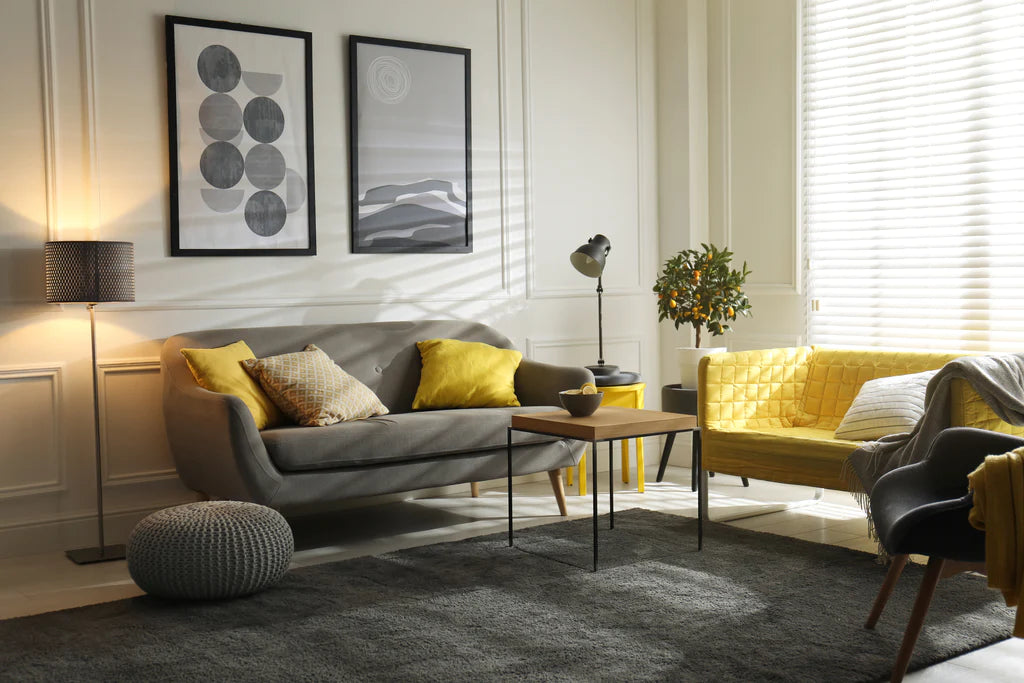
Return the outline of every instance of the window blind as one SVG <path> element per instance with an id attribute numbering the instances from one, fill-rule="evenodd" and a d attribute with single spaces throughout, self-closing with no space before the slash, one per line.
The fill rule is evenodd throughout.
<path id="1" fill-rule="evenodd" d="M 804 0 L 802 16 L 802 181 L 807 293 L 811 299 L 807 335 L 811 343 L 985 351 L 1024 351 L 1024 0 Z"/>

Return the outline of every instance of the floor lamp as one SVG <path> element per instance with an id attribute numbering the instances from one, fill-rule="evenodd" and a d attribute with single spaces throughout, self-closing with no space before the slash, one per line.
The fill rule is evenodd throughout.
<path id="1" fill-rule="evenodd" d="M 84 564 L 125 558 L 124 544 L 104 545 L 103 487 L 99 413 L 95 311 L 96 302 L 134 302 L 134 250 L 132 242 L 104 241 L 50 241 L 44 247 L 46 302 L 51 303 L 85 303 L 89 311 L 91 330 L 93 407 L 97 500 L 98 546 L 65 551 L 68 558 L 78 564 Z"/>

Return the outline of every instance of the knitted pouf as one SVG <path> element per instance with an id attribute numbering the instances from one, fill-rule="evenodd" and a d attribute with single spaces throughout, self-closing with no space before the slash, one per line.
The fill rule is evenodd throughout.
<path id="1" fill-rule="evenodd" d="M 294 539 L 289 525 L 277 511 L 258 504 L 236 501 L 209 501 L 176 506 L 158 511 L 141 520 L 130 534 L 126 549 L 127 563 L 132 579 L 146 592 L 160 597 L 184 599 L 223 599 L 255 593 L 276 583 L 287 570 L 294 548 Z"/>

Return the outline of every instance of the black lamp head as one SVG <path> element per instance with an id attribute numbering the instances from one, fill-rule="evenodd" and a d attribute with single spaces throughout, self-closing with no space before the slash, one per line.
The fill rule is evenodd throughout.
<path id="1" fill-rule="evenodd" d="M 570 260 L 573 266 L 581 273 L 588 277 L 595 278 L 601 277 L 605 266 L 607 256 L 611 249 L 610 240 L 603 235 L 597 234 L 589 239 L 587 244 L 582 245 L 570 255 Z"/>
<path id="2" fill-rule="evenodd" d="M 46 302 L 51 303 L 92 303 L 118 301 L 130 302 L 135 300 L 134 281 L 134 248 L 132 242 L 110 241 L 51 241 L 44 244 Z"/>

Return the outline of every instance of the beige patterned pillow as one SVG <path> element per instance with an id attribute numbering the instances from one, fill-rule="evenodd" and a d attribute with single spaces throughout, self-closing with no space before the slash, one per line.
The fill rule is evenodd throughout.
<path id="1" fill-rule="evenodd" d="M 356 420 L 389 413 L 388 409 L 368 387 L 342 369 L 324 352 L 310 343 L 303 351 L 243 361 L 246 370 L 256 379 L 267 394 L 282 411 L 298 424 L 306 426 L 324 426 L 343 421 Z"/>

